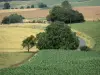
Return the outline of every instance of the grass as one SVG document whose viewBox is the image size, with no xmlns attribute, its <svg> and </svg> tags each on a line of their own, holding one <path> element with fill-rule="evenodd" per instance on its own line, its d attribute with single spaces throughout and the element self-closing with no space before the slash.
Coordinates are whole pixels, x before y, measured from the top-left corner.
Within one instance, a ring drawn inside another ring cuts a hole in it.
<svg viewBox="0 0 100 75">
<path fill-rule="evenodd" d="M 0 26 L 0 50 L 2 50 L 7 49 L 5 50 L 10 49 L 10 50 L 12 49 L 16 49 L 19 50 L 17 49 L 21 50 L 22 48 L 21 44 L 23 40 L 24 39 L 29 36 L 31 35 L 35 35 L 34 36 L 38 33 L 44 31 L 42 29 L 43 25 L 38 25 L 40 24 L 34 25 L 36 24 L 29 24 L 28 23 L 24 24 L 23 25 L 21 24 L 15 25 L 17 24 L 13 25 L 4 25 Z M 13 43 L 13 47 L 12 45 Z"/>
<path fill-rule="evenodd" d="M 0 75 L 100 75 L 100 53 L 96 52 L 86 52 L 74 51 L 58 50 L 43 50 L 39 52 L 28 61 L 24 64 L 19 66 L 20 67 L 13 68 L 1 69 L 0 71 Z"/>
<path fill-rule="evenodd" d="M 27 52 L 24 52 L 28 50 L 23 50 L 22 46 L 21 45 L 22 42 L 24 38 L 29 37 L 27 36 L 34 35 L 34 37 L 37 33 L 42 32 L 45 25 L 41 24 L 40 26 L 40 24 L 36 24 L 26 23 L 22 25 L 21 22 L 20 24 L 16 24 L 4 25 L 0 25 L 0 68 L 8 67 L 12 65 L 20 62 L 29 57 L 32 53 L 25 53 Z M 36 48 L 31 49 L 34 50 L 36 50 Z"/>
<path fill-rule="evenodd" d="M 15 52 L 5 52 L 1 53 L 0 51 L 0 68 L 3 68 L 8 67 L 15 64 L 19 63 L 24 60 L 28 58 L 32 53 L 28 53 L 20 52 L 13 53 Z M 1 75 L 1 74 L 0 73 L 0 75 Z"/>
<path fill-rule="evenodd" d="M 96 21 L 98 22 L 89 22 L 79 23 L 73 24 L 70 26 L 74 29 L 79 30 L 77 31 L 83 32 L 94 39 L 95 43 L 96 43 L 93 49 L 93 50 L 100 51 L 100 32 L 99 34 L 100 30 L 100 21 Z"/>
</svg>

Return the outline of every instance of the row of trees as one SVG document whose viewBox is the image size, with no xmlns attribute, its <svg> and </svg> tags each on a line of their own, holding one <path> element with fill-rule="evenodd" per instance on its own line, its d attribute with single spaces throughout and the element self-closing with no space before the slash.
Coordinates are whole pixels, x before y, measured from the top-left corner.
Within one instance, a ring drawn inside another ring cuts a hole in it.
<svg viewBox="0 0 100 75">
<path fill-rule="evenodd" d="M 11 7 L 10 3 L 6 2 L 5 4 L 4 2 L 4 8 L 2 9 L 10 9 Z M 47 8 L 48 6 L 46 4 L 42 3 L 38 3 L 38 7 L 41 8 Z M 29 8 L 34 8 L 35 7 L 33 3 L 32 5 L 26 7 L 22 6 L 21 5 L 20 9 Z"/>
</svg>

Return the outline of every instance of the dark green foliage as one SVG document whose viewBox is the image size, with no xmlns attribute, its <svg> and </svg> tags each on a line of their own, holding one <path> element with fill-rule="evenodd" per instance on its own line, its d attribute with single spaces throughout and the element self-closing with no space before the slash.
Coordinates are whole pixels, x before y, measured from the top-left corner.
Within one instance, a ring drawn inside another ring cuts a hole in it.
<svg viewBox="0 0 100 75">
<path fill-rule="evenodd" d="M 67 1 L 63 1 L 65 2 L 62 2 L 61 6 L 64 8 L 68 9 L 72 9 L 72 8 L 71 4 Z"/>
<path fill-rule="evenodd" d="M 28 51 L 29 53 L 29 51 L 35 44 L 35 37 L 32 35 L 23 40 L 22 45 L 24 49 L 25 47 Z"/>
<path fill-rule="evenodd" d="M 39 3 L 38 6 L 40 8 L 47 8 L 47 5 L 43 3 Z"/>
<path fill-rule="evenodd" d="M 92 49 L 87 46 L 81 46 L 80 49 L 82 51 L 92 51 L 90 50 Z"/>
<path fill-rule="evenodd" d="M 61 21 L 65 23 L 77 23 L 84 22 L 84 17 L 81 12 L 80 14 L 79 12 L 72 9 L 70 3 L 68 6 L 70 7 L 65 6 L 66 2 L 66 1 L 62 3 L 62 6 L 54 6 L 51 11 L 50 11 L 48 16 L 46 17 L 47 19 L 47 21 L 53 22 L 57 21 Z M 64 5 L 64 3 L 65 3 L 65 4 Z"/>
<path fill-rule="evenodd" d="M 2 21 L 3 24 L 7 24 L 14 23 L 21 23 L 24 18 L 23 16 L 16 14 L 11 14 L 10 16 L 6 17 L 4 17 L 4 19 Z"/>
<path fill-rule="evenodd" d="M 31 5 L 31 8 L 34 8 L 34 5 Z"/>
<path fill-rule="evenodd" d="M 24 6 L 21 6 L 20 9 L 24 9 Z"/>
<path fill-rule="evenodd" d="M 46 32 L 41 33 L 37 35 L 37 41 L 38 39 L 37 44 L 37 48 L 42 49 L 67 49 L 65 50 L 69 49 L 73 49 L 71 50 L 77 49 L 79 45 L 79 41 L 75 34 L 75 33 L 72 32 L 70 27 L 62 22 L 56 22 L 52 23 L 48 26 L 47 27 L 45 31 Z"/>
<path fill-rule="evenodd" d="M 2 9 L 10 9 L 10 5 L 7 1 L 5 4 L 4 2 L 4 8 Z"/>
<path fill-rule="evenodd" d="M 29 6 L 27 6 L 27 8 L 32 8 Z"/>
</svg>

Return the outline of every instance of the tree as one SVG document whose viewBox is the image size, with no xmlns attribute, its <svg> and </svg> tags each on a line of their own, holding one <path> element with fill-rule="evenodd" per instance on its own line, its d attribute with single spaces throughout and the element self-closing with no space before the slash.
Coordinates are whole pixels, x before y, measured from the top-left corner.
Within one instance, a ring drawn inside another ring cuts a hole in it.
<svg viewBox="0 0 100 75">
<path fill-rule="evenodd" d="M 79 11 L 76 11 L 72 9 L 71 8 L 69 4 L 69 7 L 65 6 L 63 1 L 62 6 L 55 6 L 51 9 L 53 10 L 50 10 L 49 15 L 46 17 L 47 21 L 53 22 L 57 21 L 61 21 L 68 24 L 69 23 L 78 23 L 86 21 L 84 19 L 84 18 L 83 14 L 78 12 Z M 66 4 L 66 1 L 65 2 Z"/>
<path fill-rule="evenodd" d="M 16 14 L 12 14 L 7 17 L 4 17 L 4 19 L 2 21 L 3 24 L 7 24 L 14 23 L 21 23 L 23 21 L 24 17 L 20 15 Z"/>
<path fill-rule="evenodd" d="M 71 4 L 67 1 L 63 1 L 65 2 L 62 2 L 61 6 L 64 8 L 68 9 L 72 9 L 72 8 Z"/>
<path fill-rule="evenodd" d="M 21 6 L 20 9 L 24 9 L 24 6 Z"/>
<path fill-rule="evenodd" d="M 40 8 L 47 8 L 47 5 L 43 3 L 39 3 L 38 6 Z"/>
<path fill-rule="evenodd" d="M 6 2 L 5 4 L 4 2 L 4 9 L 10 9 L 10 4 Z"/>
<path fill-rule="evenodd" d="M 31 8 L 34 8 L 34 5 L 31 5 Z"/>
<path fill-rule="evenodd" d="M 37 48 L 40 49 L 66 49 L 66 50 L 70 49 L 74 50 L 78 48 L 79 46 L 79 42 L 78 38 L 75 34 L 75 33 L 71 31 L 71 29 L 68 25 L 63 22 L 56 21 L 56 22 L 51 23 L 48 27 L 47 25 L 45 32 L 41 33 L 40 32 L 37 36 Z"/>
<path fill-rule="evenodd" d="M 27 6 L 27 8 L 32 8 L 29 6 Z"/>
<path fill-rule="evenodd" d="M 25 47 L 28 51 L 29 53 L 29 51 L 35 44 L 35 37 L 32 35 L 23 40 L 22 45 L 24 49 Z"/>
</svg>

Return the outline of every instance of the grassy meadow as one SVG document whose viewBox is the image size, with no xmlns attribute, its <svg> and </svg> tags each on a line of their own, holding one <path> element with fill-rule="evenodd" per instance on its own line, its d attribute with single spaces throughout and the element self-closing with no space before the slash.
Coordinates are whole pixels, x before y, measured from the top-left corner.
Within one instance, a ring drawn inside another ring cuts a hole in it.
<svg viewBox="0 0 100 75">
<path fill-rule="evenodd" d="M 95 42 L 95 46 L 94 46 L 93 50 L 98 51 L 100 51 L 100 21 L 95 21 L 97 22 L 88 22 L 80 23 L 72 24 L 71 26 L 72 28 L 77 30 L 81 32 L 83 32 L 89 36 L 92 37 Z"/>
<path fill-rule="evenodd" d="M 100 75 L 100 51 L 99 53 L 97 52 L 92 51 L 90 52 L 73 51 L 60 50 L 44 50 L 40 51 L 34 56 L 29 60 L 23 64 L 18 67 L 13 68 L 1 69 L 0 71 L 0 75 Z"/>
</svg>

